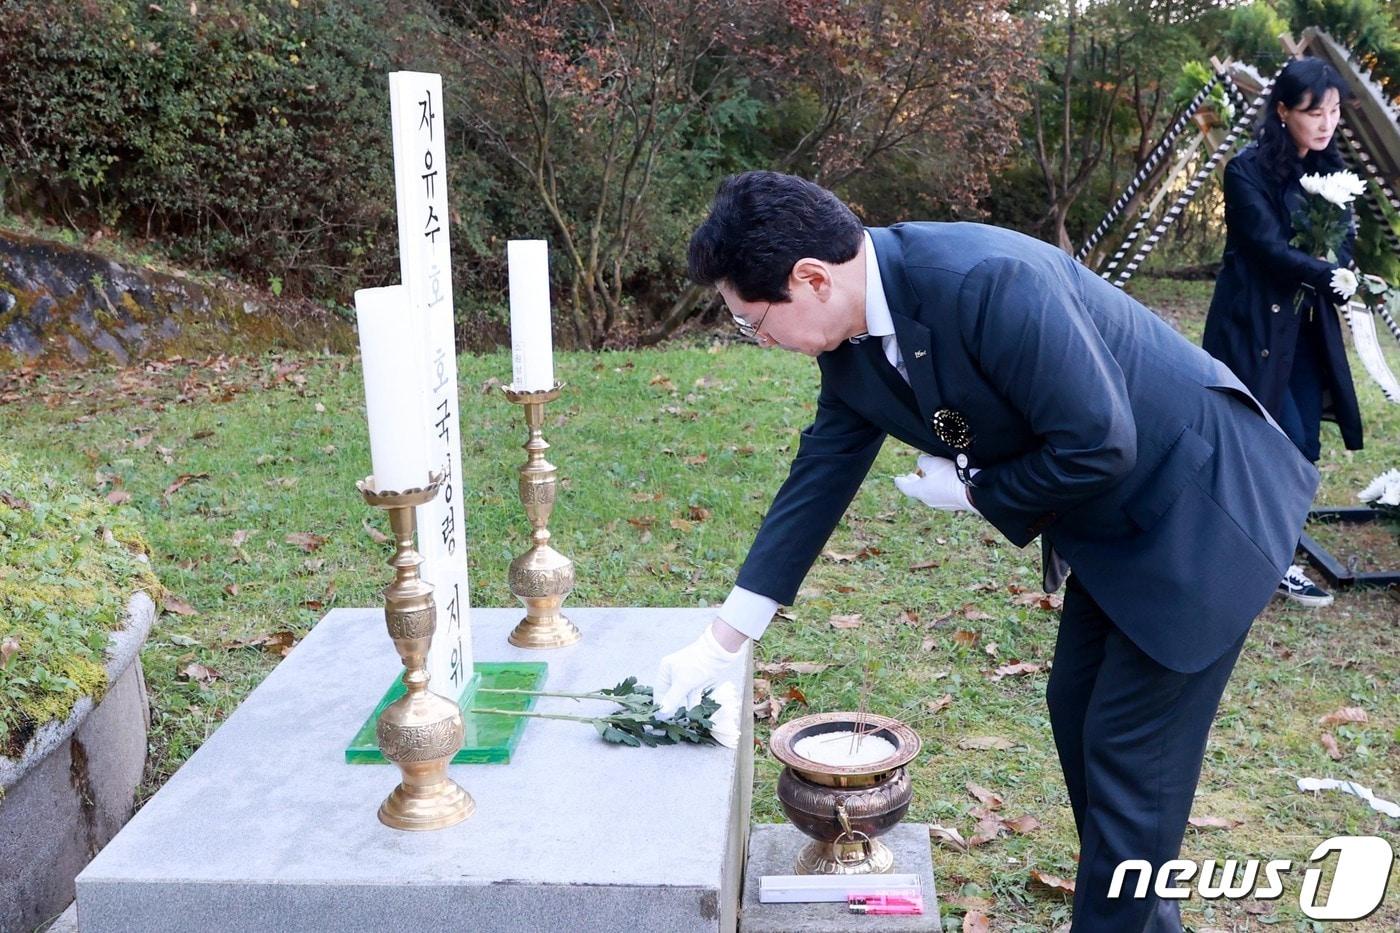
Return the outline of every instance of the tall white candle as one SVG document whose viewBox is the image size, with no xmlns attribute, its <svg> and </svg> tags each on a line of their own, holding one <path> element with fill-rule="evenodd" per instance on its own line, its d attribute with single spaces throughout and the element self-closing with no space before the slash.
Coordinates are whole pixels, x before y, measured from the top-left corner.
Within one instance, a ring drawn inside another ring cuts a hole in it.
<svg viewBox="0 0 1400 933">
<path fill-rule="evenodd" d="M 356 315 L 363 370 L 373 474 L 378 491 L 399 491 L 426 486 L 430 474 L 423 406 L 421 332 L 413 326 L 414 318 L 410 311 L 408 289 L 401 285 L 355 291 Z"/>
<path fill-rule="evenodd" d="M 547 245 L 544 240 L 513 240 L 508 242 L 508 256 L 513 366 L 512 388 L 518 391 L 537 391 L 550 389 L 554 387 Z"/>
</svg>

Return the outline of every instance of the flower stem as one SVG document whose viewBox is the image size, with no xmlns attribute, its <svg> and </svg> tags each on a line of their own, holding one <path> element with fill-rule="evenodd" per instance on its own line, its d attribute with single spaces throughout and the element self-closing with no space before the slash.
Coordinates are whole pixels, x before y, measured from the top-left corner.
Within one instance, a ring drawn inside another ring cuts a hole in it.
<svg viewBox="0 0 1400 933">
<path fill-rule="evenodd" d="M 619 702 L 624 698 L 618 695 L 595 693 L 578 693 L 528 690 L 509 688 L 483 688 L 478 688 L 477 693 L 505 694 L 579 699 L 592 699 Z"/>
<path fill-rule="evenodd" d="M 545 713 L 522 710 L 509 710 L 473 707 L 467 711 L 474 714 L 530 717 L 593 723 L 597 722 L 595 717 L 577 716 L 563 714 Z"/>
</svg>

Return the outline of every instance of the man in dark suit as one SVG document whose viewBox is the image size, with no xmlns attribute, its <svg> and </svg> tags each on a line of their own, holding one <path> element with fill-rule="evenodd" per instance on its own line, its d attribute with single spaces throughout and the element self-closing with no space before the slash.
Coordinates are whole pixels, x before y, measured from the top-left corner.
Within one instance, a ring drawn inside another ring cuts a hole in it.
<svg viewBox="0 0 1400 933">
<path fill-rule="evenodd" d="M 690 702 L 731 663 L 746 638 L 759 638 L 778 605 L 792 603 L 802 580 L 850 502 L 888 434 L 928 453 L 921 498 L 938 508 L 975 510 L 1019 547 L 1040 536 L 1048 588 L 1069 576 L 1047 697 L 1054 735 L 1082 844 L 1073 922 L 1075 931 L 1181 930 L 1176 901 L 1106 897 L 1114 869 L 1124 859 L 1145 859 L 1157 866 L 1178 854 L 1211 721 L 1250 624 L 1289 565 L 1318 476 L 1226 367 L 1186 341 L 1150 311 L 1048 244 L 999 228 L 973 224 L 905 224 L 867 231 L 833 194 L 800 178 L 755 171 L 726 180 L 690 246 L 691 277 L 717 288 L 743 332 L 758 342 L 815 356 L 822 374 L 817 413 L 757 534 L 732 594 L 697 641 L 663 660 L 655 683 L 663 708 Z"/>
</svg>

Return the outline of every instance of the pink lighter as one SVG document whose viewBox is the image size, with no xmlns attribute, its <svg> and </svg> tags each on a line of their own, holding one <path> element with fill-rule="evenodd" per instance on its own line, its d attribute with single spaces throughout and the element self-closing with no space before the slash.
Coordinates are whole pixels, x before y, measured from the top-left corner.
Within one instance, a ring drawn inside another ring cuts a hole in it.
<svg viewBox="0 0 1400 933">
<path fill-rule="evenodd" d="M 849 911 L 854 914 L 877 915 L 919 915 L 923 913 L 923 902 L 921 893 L 896 894 L 892 893 L 864 893 L 849 895 L 847 901 Z"/>
</svg>

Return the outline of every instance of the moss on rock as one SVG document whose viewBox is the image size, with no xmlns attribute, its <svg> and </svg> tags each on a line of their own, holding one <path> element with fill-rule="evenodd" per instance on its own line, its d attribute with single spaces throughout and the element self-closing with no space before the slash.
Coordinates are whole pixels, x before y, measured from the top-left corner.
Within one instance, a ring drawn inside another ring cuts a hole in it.
<svg viewBox="0 0 1400 933">
<path fill-rule="evenodd" d="M 116 507 L 66 482 L 44 474 L 12 456 L 0 453 L 0 658 L 0 754 L 17 757 L 36 729 L 50 721 L 65 719 L 82 696 L 100 699 L 107 687 L 104 659 L 111 632 L 124 625 L 128 598 L 139 589 L 156 596 L 160 588 L 146 561 L 139 516 L 131 507 Z"/>
</svg>

